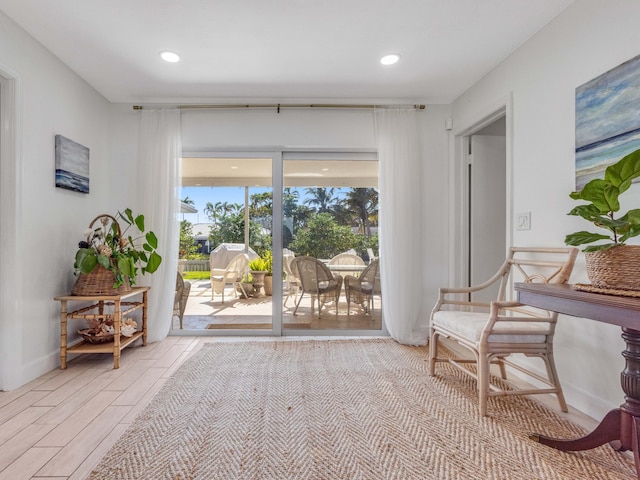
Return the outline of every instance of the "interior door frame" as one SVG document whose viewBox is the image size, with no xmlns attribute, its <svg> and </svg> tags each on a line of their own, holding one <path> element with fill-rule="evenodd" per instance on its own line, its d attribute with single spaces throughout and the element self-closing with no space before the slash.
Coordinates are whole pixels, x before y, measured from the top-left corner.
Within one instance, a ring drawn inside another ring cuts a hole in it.
<svg viewBox="0 0 640 480">
<path fill-rule="evenodd" d="M 451 220 L 449 227 L 449 235 L 452 240 L 449 252 L 449 286 L 455 286 L 466 285 L 468 280 L 468 268 L 470 260 L 468 252 L 469 224 L 469 201 L 468 144 L 472 135 L 501 117 L 505 117 L 506 134 L 506 219 L 505 244 L 507 248 L 512 245 L 513 237 L 513 124 L 513 109 L 512 94 L 498 100 L 488 107 L 474 115 L 467 118 L 453 130 L 450 137 L 449 216 Z"/>
</svg>

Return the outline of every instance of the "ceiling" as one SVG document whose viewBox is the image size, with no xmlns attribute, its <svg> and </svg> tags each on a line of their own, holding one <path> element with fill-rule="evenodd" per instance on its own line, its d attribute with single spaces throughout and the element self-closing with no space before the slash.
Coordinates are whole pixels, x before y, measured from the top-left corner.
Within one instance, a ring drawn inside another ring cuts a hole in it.
<svg viewBox="0 0 640 480">
<path fill-rule="evenodd" d="M 132 0 L 0 0 L 0 9 L 39 41 L 112 103 L 230 103 L 234 101 L 308 101 L 449 104 L 570 4 L 571 0 Z M 160 59 L 158 53 L 166 49 L 180 53 L 181 62 L 170 64 Z M 392 66 L 382 66 L 379 57 L 392 52 L 401 54 L 400 62 Z"/>
<path fill-rule="evenodd" d="M 378 184 L 378 164 L 376 160 L 350 160 L 346 159 L 334 160 L 308 159 L 304 160 L 286 160 L 283 164 L 283 182 L 285 187 L 336 187 L 359 188 L 376 188 Z M 272 165 L 271 158 L 212 158 L 204 157 L 200 158 L 184 157 L 182 161 L 182 186 L 254 186 L 267 187 L 272 186 Z"/>
</svg>

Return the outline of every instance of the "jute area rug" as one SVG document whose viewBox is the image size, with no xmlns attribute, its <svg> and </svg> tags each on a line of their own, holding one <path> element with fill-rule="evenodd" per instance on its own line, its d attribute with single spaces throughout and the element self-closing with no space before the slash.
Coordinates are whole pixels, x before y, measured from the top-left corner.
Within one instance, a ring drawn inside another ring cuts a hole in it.
<svg viewBox="0 0 640 480">
<path fill-rule="evenodd" d="M 207 344 L 185 364 L 172 377 L 91 474 L 89 479 L 200 479 L 205 480 L 358 479 L 438 480 L 627 479 L 636 477 L 632 460 L 606 446 L 583 452 L 560 452 L 527 439 L 531 432 L 572 439 L 587 432 L 530 399 L 519 397 L 489 399 L 490 417 L 478 417 L 475 382 L 448 366 L 442 367 L 438 377 L 428 377 L 426 348 L 406 347 L 388 339 L 248 342 Z"/>
</svg>

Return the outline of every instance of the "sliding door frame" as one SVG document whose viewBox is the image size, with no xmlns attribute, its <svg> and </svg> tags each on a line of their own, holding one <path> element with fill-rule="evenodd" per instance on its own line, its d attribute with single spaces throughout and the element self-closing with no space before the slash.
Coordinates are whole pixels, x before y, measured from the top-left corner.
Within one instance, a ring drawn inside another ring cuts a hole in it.
<svg viewBox="0 0 640 480">
<path fill-rule="evenodd" d="M 283 271 L 283 214 L 284 166 L 285 158 L 293 154 L 323 154 L 328 155 L 327 159 L 331 159 L 331 154 L 338 154 L 342 153 L 364 158 L 373 154 L 377 156 L 375 149 L 363 148 L 344 149 L 326 148 L 296 148 L 274 147 L 248 148 L 237 148 L 191 151 L 183 151 L 182 158 L 271 158 L 272 164 L 273 215 L 272 222 L 272 245 L 274 278 L 278 277 L 279 273 Z M 383 317 L 380 330 L 347 330 L 343 329 L 309 330 L 292 329 L 283 327 L 283 281 L 273 281 L 273 287 L 272 326 L 271 330 L 263 329 L 248 330 L 234 329 L 227 329 L 216 331 L 214 336 L 239 336 L 244 335 L 261 336 L 389 336 Z M 180 330 L 172 329 L 170 335 L 182 335 L 213 336 L 213 330 Z"/>
</svg>

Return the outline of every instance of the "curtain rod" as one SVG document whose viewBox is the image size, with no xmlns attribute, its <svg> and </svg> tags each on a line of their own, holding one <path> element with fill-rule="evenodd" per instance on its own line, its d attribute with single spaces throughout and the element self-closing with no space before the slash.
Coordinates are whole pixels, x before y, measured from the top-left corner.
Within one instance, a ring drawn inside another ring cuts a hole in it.
<svg viewBox="0 0 640 480">
<path fill-rule="evenodd" d="M 343 108 L 348 109 L 368 109 L 390 107 L 394 105 L 351 104 L 194 104 L 192 105 L 177 105 L 177 109 L 214 109 L 267 108 L 275 108 L 279 114 L 281 108 L 334 108 L 339 109 Z M 425 104 L 415 104 L 413 105 L 402 105 L 406 107 L 412 107 L 417 110 L 425 110 Z M 132 110 L 141 110 L 145 108 L 151 108 L 140 105 L 134 105 Z"/>
</svg>

